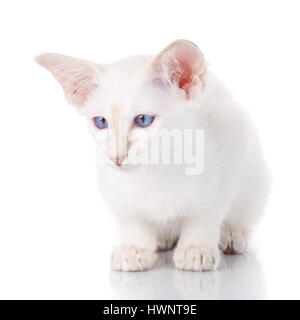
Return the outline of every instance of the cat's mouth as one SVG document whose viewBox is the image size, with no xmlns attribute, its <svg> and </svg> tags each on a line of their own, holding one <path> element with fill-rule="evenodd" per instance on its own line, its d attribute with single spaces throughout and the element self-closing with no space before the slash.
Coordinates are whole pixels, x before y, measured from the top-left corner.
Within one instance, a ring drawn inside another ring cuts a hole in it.
<svg viewBox="0 0 300 320">
<path fill-rule="evenodd" d="M 127 163 L 123 164 L 118 168 L 122 169 L 126 169 L 124 170 L 136 168 L 138 167 L 138 164 L 125 164 Z"/>
<path fill-rule="evenodd" d="M 133 169 L 138 167 L 138 164 L 134 163 L 129 163 L 125 161 L 118 165 L 114 162 L 109 159 L 107 159 L 107 165 L 113 168 L 119 169 L 120 170 L 124 170 Z"/>
</svg>

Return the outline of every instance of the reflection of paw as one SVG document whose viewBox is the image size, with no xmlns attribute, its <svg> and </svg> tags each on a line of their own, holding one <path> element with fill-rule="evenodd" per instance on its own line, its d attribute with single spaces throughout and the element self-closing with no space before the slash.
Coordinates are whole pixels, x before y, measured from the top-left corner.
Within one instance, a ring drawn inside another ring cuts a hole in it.
<svg viewBox="0 0 300 320">
<path fill-rule="evenodd" d="M 227 224 L 225 224 L 222 228 L 221 234 L 220 243 L 219 245 L 221 250 L 226 254 L 238 254 L 242 253 L 247 249 L 248 243 L 248 239 L 249 237 L 248 232 L 239 227 Z"/>
<path fill-rule="evenodd" d="M 155 281 L 155 277 L 156 273 L 150 272 L 125 272 L 111 271 L 111 286 L 114 291 L 114 299 L 120 300 L 127 299 L 154 299 L 155 295 L 155 291 L 159 291 L 160 283 L 158 285 Z"/>
<path fill-rule="evenodd" d="M 147 270 L 152 268 L 155 263 L 157 259 L 157 255 L 153 252 L 149 250 L 145 249 L 138 248 L 131 246 L 122 246 L 115 248 L 112 254 L 112 260 L 111 258 L 112 266 L 113 270 L 128 271 L 142 271 Z"/>
<path fill-rule="evenodd" d="M 203 272 L 199 274 L 198 272 L 183 272 L 179 270 L 175 270 L 174 274 L 174 284 L 177 291 L 180 296 L 180 299 L 215 299 L 217 296 L 219 287 L 220 275 L 220 271 L 212 272 Z"/>
<path fill-rule="evenodd" d="M 216 270 L 219 265 L 220 261 L 220 256 L 218 248 L 214 248 L 197 246 L 190 246 L 188 247 L 176 247 L 174 254 L 174 259 L 175 265 L 178 269 L 195 271 L 199 271 Z"/>
</svg>

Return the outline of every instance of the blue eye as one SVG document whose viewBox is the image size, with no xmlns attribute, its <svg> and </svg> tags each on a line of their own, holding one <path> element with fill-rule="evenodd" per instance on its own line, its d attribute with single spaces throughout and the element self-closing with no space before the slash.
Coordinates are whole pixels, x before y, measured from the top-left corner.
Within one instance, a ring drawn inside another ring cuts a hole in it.
<svg viewBox="0 0 300 320">
<path fill-rule="evenodd" d="M 99 128 L 99 129 L 103 129 L 107 128 L 108 124 L 107 125 L 107 120 L 104 118 L 100 116 L 96 116 L 98 117 L 94 117 L 93 119 L 95 126 Z"/>
<path fill-rule="evenodd" d="M 153 122 L 154 118 L 154 116 L 145 114 L 141 114 L 137 116 L 136 117 L 134 120 L 136 124 L 140 127 L 148 127 Z"/>
</svg>

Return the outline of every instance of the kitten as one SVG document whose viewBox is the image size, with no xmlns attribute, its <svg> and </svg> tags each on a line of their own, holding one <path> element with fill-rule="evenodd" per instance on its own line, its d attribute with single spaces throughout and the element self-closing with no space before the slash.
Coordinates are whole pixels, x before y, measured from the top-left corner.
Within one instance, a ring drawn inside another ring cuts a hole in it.
<svg viewBox="0 0 300 320">
<path fill-rule="evenodd" d="M 185 40 L 176 40 L 155 56 L 137 56 L 123 59 L 111 65 L 100 65 L 87 61 L 51 53 L 44 53 L 35 58 L 37 62 L 50 71 L 63 88 L 67 99 L 82 114 L 86 116 L 89 128 L 97 143 L 99 166 L 99 183 L 102 194 L 119 222 L 122 243 L 112 252 L 112 269 L 126 271 L 140 271 L 152 268 L 157 260 L 156 251 L 169 249 L 176 245 L 174 256 L 175 266 L 180 269 L 197 271 L 214 270 L 218 267 L 220 259 L 219 248 L 226 254 L 242 253 L 246 250 L 251 232 L 260 219 L 270 186 L 268 169 L 264 161 L 256 132 L 246 114 L 207 67 L 203 54 L 195 44 Z M 161 143 L 161 137 L 166 138 L 167 143 Z"/>
</svg>

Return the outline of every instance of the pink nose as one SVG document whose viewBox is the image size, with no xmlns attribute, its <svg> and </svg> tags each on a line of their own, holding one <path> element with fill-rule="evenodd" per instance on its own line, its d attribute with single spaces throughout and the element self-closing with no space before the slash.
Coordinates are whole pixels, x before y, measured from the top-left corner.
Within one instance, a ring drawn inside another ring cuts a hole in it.
<svg viewBox="0 0 300 320">
<path fill-rule="evenodd" d="M 109 159 L 113 162 L 118 166 L 122 166 L 121 165 L 124 159 L 124 157 L 113 157 L 109 156 Z"/>
</svg>

